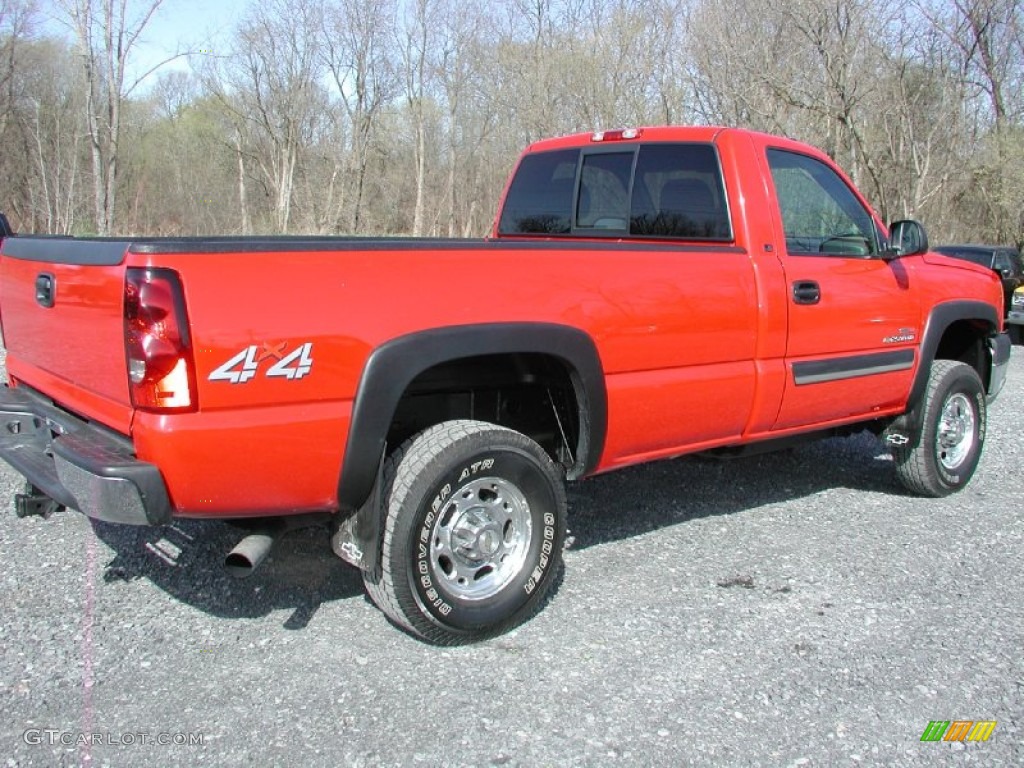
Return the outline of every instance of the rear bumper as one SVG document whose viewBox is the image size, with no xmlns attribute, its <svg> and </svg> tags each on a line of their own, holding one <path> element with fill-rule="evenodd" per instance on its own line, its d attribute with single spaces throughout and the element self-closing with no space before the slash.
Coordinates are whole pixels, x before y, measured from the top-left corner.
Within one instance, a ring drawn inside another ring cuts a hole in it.
<svg viewBox="0 0 1024 768">
<path fill-rule="evenodd" d="M 62 505 L 78 510 L 92 518 L 108 522 L 135 525 L 160 525 L 170 521 L 171 507 L 164 481 L 156 466 L 138 460 L 128 439 L 79 419 L 56 407 L 44 397 L 24 387 L 13 388 L 0 388 L 0 456 L 33 485 Z"/>
</svg>

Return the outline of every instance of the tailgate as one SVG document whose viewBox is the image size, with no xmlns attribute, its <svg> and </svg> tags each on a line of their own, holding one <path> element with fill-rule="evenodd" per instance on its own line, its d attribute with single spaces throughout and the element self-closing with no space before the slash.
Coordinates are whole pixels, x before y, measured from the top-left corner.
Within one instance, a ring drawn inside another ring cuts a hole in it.
<svg viewBox="0 0 1024 768">
<path fill-rule="evenodd" d="M 63 407 L 126 434 L 130 431 L 132 413 L 126 366 L 123 313 L 125 286 L 125 255 L 130 242 L 120 241 L 17 236 L 4 239 L 0 254 L 0 316 L 7 353 L 6 366 L 11 377 L 38 390 Z"/>
</svg>

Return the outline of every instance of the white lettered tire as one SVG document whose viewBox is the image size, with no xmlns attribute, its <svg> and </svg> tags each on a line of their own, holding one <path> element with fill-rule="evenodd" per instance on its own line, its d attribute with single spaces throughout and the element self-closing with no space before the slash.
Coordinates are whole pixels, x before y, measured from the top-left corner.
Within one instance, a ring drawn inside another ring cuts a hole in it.
<svg viewBox="0 0 1024 768">
<path fill-rule="evenodd" d="M 537 443 L 519 432 L 484 422 L 461 420 L 438 424 L 411 438 L 386 460 L 380 493 L 384 523 L 378 569 L 363 576 L 371 599 L 396 623 L 425 640 L 439 644 L 466 643 L 499 634 L 529 617 L 550 589 L 560 569 L 566 522 L 566 502 L 562 475 L 552 460 Z"/>
<path fill-rule="evenodd" d="M 985 438 L 987 410 L 984 387 L 976 371 L 967 364 L 949 360 L 934 360 L 932 364 L 920 415 L 915 420 L 919 426 L 906 443 L 894 446 L 892 451 L 899 480 L 911 491 L 926 496 L 939 497 L 948 495 L 961 489 L 969 482 L 979 463 Z"/>
</svg>

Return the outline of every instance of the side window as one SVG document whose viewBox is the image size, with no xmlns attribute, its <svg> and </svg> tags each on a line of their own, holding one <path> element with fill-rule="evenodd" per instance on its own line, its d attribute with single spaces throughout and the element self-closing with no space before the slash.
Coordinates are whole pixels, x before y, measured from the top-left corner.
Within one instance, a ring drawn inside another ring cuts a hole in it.
<svg viewBox="0 0 1024 768">
<path fill-rule="evenodd" d="M 579 150 L 572 149 L 526 155 L 517 170 L 507 195 L 499 224 L 499 233 L 504 234 L 569 234 L 571 225 L 577 164 Z"/>
<path fill-rule="evenodd" d="M 641 147 L 637 164 L 630 215 L 630 234 L 651 237 L 666 237 L 731 241 L 732 233 L 720 167 L 714 147 L 708 144 L 653 144 Z"/>
<path fill-rule="evenodd" d="M 629 204 L 629 182 L 635 152 L 623 152 L 587 154 L 583 158 L 580 193 L 577 209 L 576 227 L 581 229 L 626 230 Z"/>
<path fill-rule="evenodd" d="M 834 255 L 852 257 L 866 257 L 878 251 L 877 231 L 874 220 L 843 180 L 831 167 L 813 158 L 786 151 L 769 149 L 767 153 L 784 227 L 787 249 L 790 254 Z"/>
</svg>

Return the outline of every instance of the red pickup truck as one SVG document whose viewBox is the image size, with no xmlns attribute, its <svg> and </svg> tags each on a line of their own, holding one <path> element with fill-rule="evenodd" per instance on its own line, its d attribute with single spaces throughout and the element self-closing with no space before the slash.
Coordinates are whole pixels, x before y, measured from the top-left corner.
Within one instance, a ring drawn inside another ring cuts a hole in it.
<svg viewBox="0 0 1024 768">
<path fill-rule="evenodd" d="M 547 591 L 560 564 L 566 523 L 564 482 L 654 459 L 870 429 L 891 448 L 899 480 L 916 493 L 938 496 L 963 488 L 976 468 L 985 438 L 986 406 L 1002 387 L 1009 355 L 1000 284 L 991 270 L 928 252 L 926 233 L 915 221 L 896 222 L 888 231 L 847 177 L 821 151 L 793 141 L 737 129 L 664 127 L 586 134 L 538 142 L 525 150 L 507 187 L 491 236 L 482 240 L 307 238 L 82 239 L 7 235 L 0 250 L 0 313 L 10 384 L 0 398 L 0 455 L 29 481 L 17 503 L 22 514 L 62 505 L 109 522 L 160 526 L 175 517 L 263 519 L 265 526 L 244 539 L 227 560 L 238 571 L 255 567 L 279 532 L 293 524 L 329 522 L 335 552 L 362 569 L 370 596 L 396 624 L 434 643 L 456 643 L 493 635 L 527 618 Z"/>
</svg>

